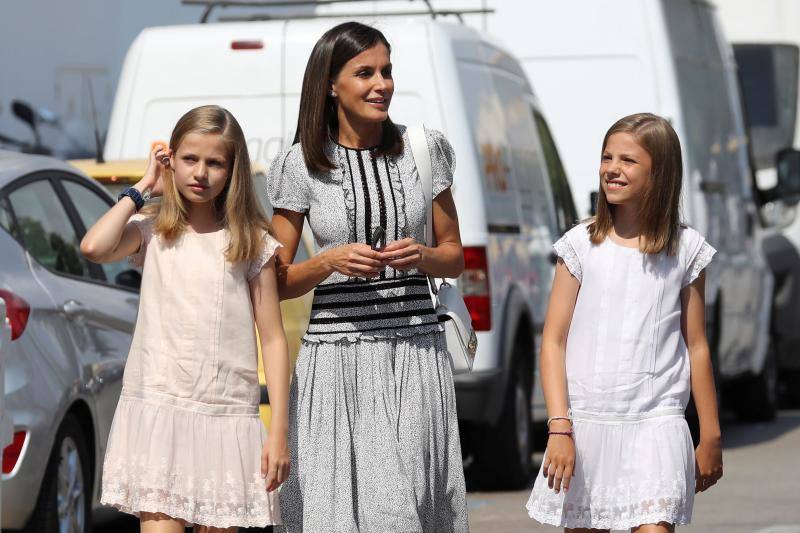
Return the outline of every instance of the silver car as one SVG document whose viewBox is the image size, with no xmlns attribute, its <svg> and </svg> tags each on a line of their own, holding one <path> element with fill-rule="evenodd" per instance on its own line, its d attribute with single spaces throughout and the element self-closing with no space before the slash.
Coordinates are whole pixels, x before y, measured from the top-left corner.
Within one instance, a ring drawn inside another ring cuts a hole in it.
<svg viewBox="0 0 800 533">
<path fill-rule="evenodd" d="M 140 274 L 125 262 L 100 265 L 87 262 L 79 252 L 79 243 L 87 228 L 114 203 L 107 191 L 69 165 L 52 158 L 0 151 L 0 294 L 8 309 L 13 339 L 6 347 L 5 406 L 14 424 L 14 441 L 4 448 L 2 466 L 2 531 L 27 527 L 29 531 L 81 533 L 90 529 L 92 509 L 97 506 L 102 463 L 109 430 L 121 387 L 122 374 L 138 310 Z"/>
</svg>

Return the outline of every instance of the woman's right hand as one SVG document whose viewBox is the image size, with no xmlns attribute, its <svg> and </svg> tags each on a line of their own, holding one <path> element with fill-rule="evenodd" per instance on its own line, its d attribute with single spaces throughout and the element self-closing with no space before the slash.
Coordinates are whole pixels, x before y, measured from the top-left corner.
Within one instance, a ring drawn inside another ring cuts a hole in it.
<svg viewBox="0 0 800 533">
<path fill-rule="evenodd" d="M 153 145 L 148 160 L 148 165 L 144 175 L 137 184 L 137 188 L 142 192 L 149 190 L 152 197 L 162 196 L 163 192 L 163 177 L 166 170 L 170 168 L 169 158 L 171 154 L 169 147 L 162 142 L 158 142 Z"/>
<path fill-rule="evenodd" d="M 324 259 L 327 266 L 330 270 L 343 274 L 349 277 L 354 277 L 371 278 L 376 277 L 384 270 L 385 266 L 381 259 L 381 253 L 362 243 L 354 243 L 334 248 L 324 252 Z"/>
<path fill-rule="evenodd" d="M 571 435 L 549 434 L 543 465 L 542 474 L 548 481 L 548 486 L 558 494 L 562 488 L 567 492 L 573 475 L 576 456 L 574 441 Z M 555 432 L 567 432 L 571 430 L 571 426 L 568 421 L 554 420 L 551 424 L 549 430 Z"/>
</svg>

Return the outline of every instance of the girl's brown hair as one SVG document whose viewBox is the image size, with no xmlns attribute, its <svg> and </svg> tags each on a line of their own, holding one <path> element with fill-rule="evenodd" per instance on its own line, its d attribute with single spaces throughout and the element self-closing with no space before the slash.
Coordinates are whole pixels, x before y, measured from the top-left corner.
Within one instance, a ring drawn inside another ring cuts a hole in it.
<svg viewBox="0 0 800 533">
<path fill-rule="evenodd" d="M 363 52 L 379 44 L 383 44 L 391 54 L 391 47 L 382 32 L 372 27 L 356 22 L 347 22 L 338 25 L 327 31 L 315 44 L 306 67 L 302 86 L 297 125 L 294 143 L 300 142 L 305 162 L 309 170 L 316 171 L 333 170 L 336 166 L 325 153 L 325 144 L 338 130 L 337 104 L 330 94 L 331 81 L 335 79 L 348 61 Z M 376 153 L 386 155 L 399 155 L 403 150 L 402 137 L 396 125 L 388 118 L 383 123 L 383 132 L 380 145 L 376 149 Z"/>
<path fill-rule="evenodd" d="M 193 108 L 179 119 L 170 138 L 169 147 L 174 155 L 186 136 L 191 133 L 220 135 L 226 150 L 229 176 L 224 189 L 213 201 L 220 224 L 230 233 L 230 241 L 225 253 L 226 259 L 230 262 L 250 261 L 256 258 L 261 251 L 263 234 L 270 231 L 270 225 L 256 197 L 246 140 L 239 124 L 228 110 L 214 105 Z M 154 216 L 154 232 L 169 240 L 179 237 L 186 229 L 188 223 L 186 201 L 177 190 L 172 169 L 167 169 L 162 176 L 164 192 L 161 202 L 148 209 Z"/>
<path fill-rule="evenodd" d="M 680 214 L 679 209 L 682 181 L 682 160 L 680 142 L 676 133 L 667 120 L 651 113 L 639 113 L 624 117 L 613 124 L 604 137 L 601 151 L 605 151 L 609 138 L 615 133 L 627 133 L 633 136 L 635 140 L 650 156 L 652 161 L 650 178 L 639 209 L 640 233 L 639 248 L 642 253 L 658 254 L 665 249 L 669 255 L 674 255 L 678 248 L 678 234 L 680 223 Z M 588 227 L 591 240 L 594 244 L 599 244 L 607 237 L 613 225 L 614 206 L 608 202 L 601 184 L 599 191 L 596 216 Z"/>
</svg>

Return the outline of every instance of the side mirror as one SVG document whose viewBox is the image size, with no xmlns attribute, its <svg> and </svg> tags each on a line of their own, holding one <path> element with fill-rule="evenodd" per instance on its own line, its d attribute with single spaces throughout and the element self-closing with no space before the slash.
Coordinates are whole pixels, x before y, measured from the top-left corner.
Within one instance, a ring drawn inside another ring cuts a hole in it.
<svg viewBox="0 0 800 533">
<path fill-rule="evenodd" d="M 139 289 L 141 285 L 141 274 L 136 270 L 132 269 L 128 269 L 123 271 L 116 275 L 114 282 L 119 285 L 136 289 Z"/>
<path fill-rule="evenodd" d="M 27 124 L 36 132 L 37 127 L 36 120 L 36 115 L 32 107 L 27 103 L 17 100 L 12 100 L 12 110 L 15 116 Z"/>
<path fill-rule="evenodd" d="M 791 148 L 787 148 L 777 152 L 776 157 L 777 181 L 778 179 L 777 189 L 778 195 L 785 200 L 793 197 L 796 202 L 798 196 L 800 196 L 800 151 Z"/>
</svg>

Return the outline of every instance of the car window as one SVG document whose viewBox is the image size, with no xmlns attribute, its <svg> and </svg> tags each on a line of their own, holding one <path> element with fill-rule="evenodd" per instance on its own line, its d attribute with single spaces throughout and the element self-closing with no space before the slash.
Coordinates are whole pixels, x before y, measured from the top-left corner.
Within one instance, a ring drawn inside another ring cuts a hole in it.
<svg viewBox="0 0 800 533">
<path fill-rule="evenodd" d="M 0 225 L 8 232 L 16 237 L 16 233 L 13 227 L 13 219 L 7 199 L 4 197 L 0 197 Z"/>
<path fill-rule="evenodd" d="M 568 180 L 556 146 L 544 117 L 535 110 L 533 112 L 543 149 L 556 210 L 559 234 L 563 234 L 578 222 L 577 214 Z"/>
<path fill-rule="evenodd" d="M 43 265 L 60 273 L 89 278 L 90 276 L 88 265 L 79 250 L 79 238 L 63 206 L 50 182 L 42 179 L 24 185 L 8 193 L 8 199 L 15 215 L 19 230 L 19 235 L 25 247 L 33 257 Z"/>
<path fill-rule="evenodd" d="M 94 191 L 83 185 L 71 180 L 64 179 L 61 182 L 74 205 L 83 224 L 86 229 L 90 228 L 101 216 L 107 212 L 110 207 L 109 203 L 102 197 Z M 121 283 L 120 273 L 121 274 L 132 269 L 130 265 L 125 259 L 114 263 L 105 263 L 100 265 L 105 273 L 106 279 L 109 283 L 127 285 L 127 283 Z M 123 277 L 128 275 L 126 272 Z"/>
</svg>

